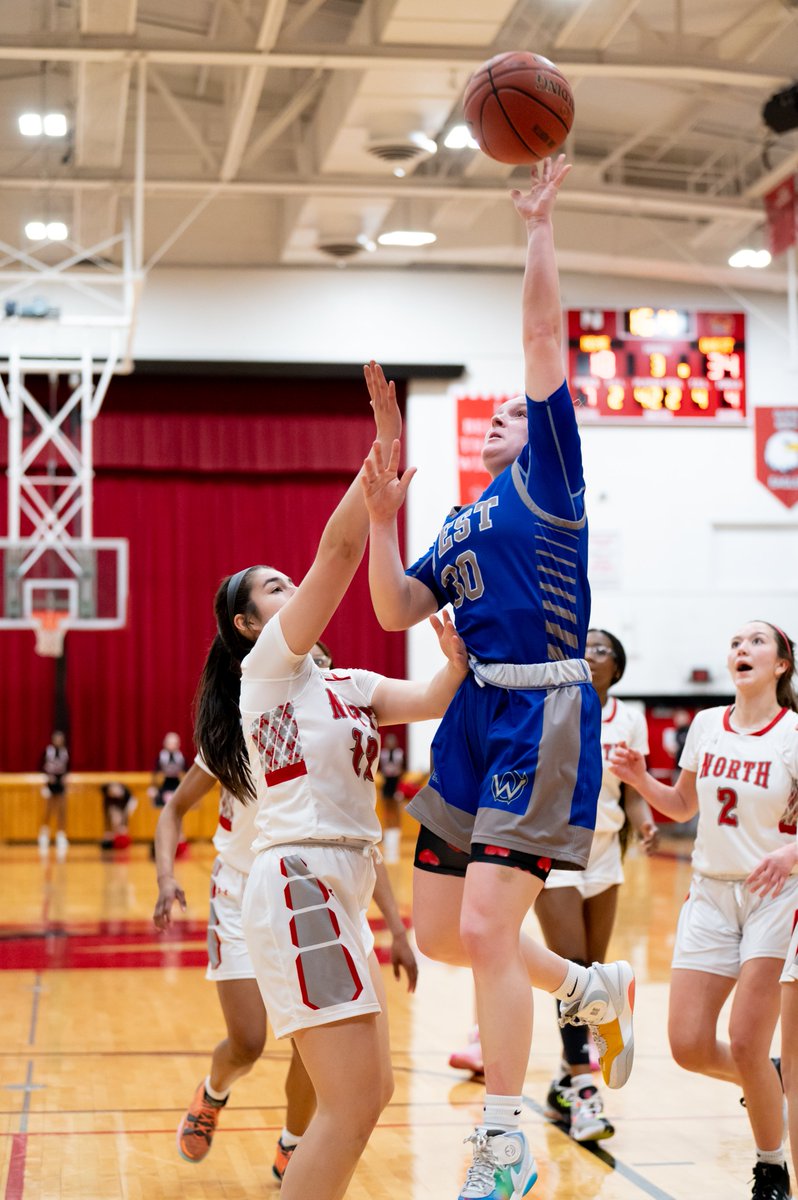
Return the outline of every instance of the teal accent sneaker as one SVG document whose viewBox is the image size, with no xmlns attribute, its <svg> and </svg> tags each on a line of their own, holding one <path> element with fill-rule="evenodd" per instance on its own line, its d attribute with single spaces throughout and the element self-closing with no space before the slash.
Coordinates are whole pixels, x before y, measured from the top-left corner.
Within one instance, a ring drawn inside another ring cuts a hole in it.
<svg viewBox="0 0 798 1200">
<path fill-rule="evenodd" d="M 537 1179 L 537 1170 L 535 1161 L 524 1134 L 520 1131 L 490 1133 L 482 1127 L 478 1127 L 465 1141 L 473 1144 L 473 1161 L 467 1172 L 465 1182 L 458 1200 L 519 1200 L 529 1192 Z"/>
</svg>

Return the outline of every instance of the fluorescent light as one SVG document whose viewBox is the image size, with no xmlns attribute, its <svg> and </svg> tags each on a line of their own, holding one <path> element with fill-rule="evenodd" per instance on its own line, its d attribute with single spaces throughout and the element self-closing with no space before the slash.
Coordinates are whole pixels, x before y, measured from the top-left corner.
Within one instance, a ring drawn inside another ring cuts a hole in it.
<svg viewBox="0 0 798 1200">
<path fill-rule="evenodd" d="M 66 135 L 67 131 L 67 120 L 65 114 L 61 112 L 50 112 L 43 117 L 43 127 L 45 135 L 52 137 L 62 137 Z"/>
<path fill-rule="evenodd" d="M 57 241 L 65 240 L 68 236 L 68 229 L 65 223 L 58 221 L 50 221 L 46 227 L 46 235 L 50 240 Z"/>
<path fill-rule="evenodd" d="M 438 239 L 434 233 L 421 231 L 398 230 L 385 233 L 379 236 L 377 240 L 380 245 L 389 246 L 397 246 L 416 247 L 433 243 Z"/>
<path fill-rule="evenodd" d="M 47 236 L 47 227 L 43 221 L 29 221 L 25 227 L 25 237 L 29 237 L 32 242 L 42 242 Z"/>
<path fill-rule="evenodd" d="M 24 136 L 31 137 L 37 137 L 42 135 L 42 117 L 37 113 L 24 113 L 19 116 L 18 121 L 20 133 Z"/>
<path fill-rule="evenodd" d="M 460 124 L 452 127 L 444 140 L 444 146 L 450 149 L 479 149 L 478 143 L 473 139 L 468 128 L 465 124 Z"/>
<path fill-rule="evenodd" d="M 729 265 L 735 268 L 750 268 L 761 269 L 768 266 L 771 261 L 771 255 L 766 249 L 758 250 L 754 250 L 750 248 L 744 248 L 731 255 L 728 261 Z"/>
</svg>

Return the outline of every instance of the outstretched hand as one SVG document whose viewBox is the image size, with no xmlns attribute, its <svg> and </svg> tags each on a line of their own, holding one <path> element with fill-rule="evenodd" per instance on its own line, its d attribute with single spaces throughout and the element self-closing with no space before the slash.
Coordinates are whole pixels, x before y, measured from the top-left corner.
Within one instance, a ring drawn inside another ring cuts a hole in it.
<svg viewBox="0 0 798 1200">
<path fill-rule="evenodd" d="M 397 402 L 394 382 L 386 380 L 382 367 L 372 359 L 364 368 L 364 375 L 375 419 L 377 440 L 387 449 L 395 439 L 401 438 L 402 426 L 401 413 Z"/>
<path fill-rule="evenodd" d="M 395 439 L 392 444 L 389 457 L 387 461 L 382 447 L 379 441 L 374 442 L 368 456 L 364 461 L 361 480 L 366 507 L 372 520 L 385 521 L 393 518 L 404 502 L 408 487 L 417 469 L 409 466 L 399 478 L 398 469 L 401 446 L 399 440 Z"/>
<path fill-rule="evenodd" d="M 529 191 L 524 191 L 516 188 L 511 191 L 511 198 L 520 217 L 527 223 L 550 218 L 559 189 L 573 165 L 566 162 L 565 155 L 560 155 L 555 159 L 547 158 L 540 164 L 532 167 Z"/>
<path fill-rule="evenodd" d="M 442 620 L 433 614 L 429 619 L 438 639 L 440 647 L 450 664 L 465 677 L 468 671 L 468 654 L 465 644 L 457 631 L 454 623 L 448 610 L 444 609 L 441 614 Z"/>
</svg>

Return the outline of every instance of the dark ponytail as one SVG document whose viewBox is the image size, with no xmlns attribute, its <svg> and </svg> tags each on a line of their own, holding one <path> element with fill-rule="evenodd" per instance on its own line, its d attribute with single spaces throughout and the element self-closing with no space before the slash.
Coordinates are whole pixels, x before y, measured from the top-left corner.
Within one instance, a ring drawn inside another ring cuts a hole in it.
<svg viewBox="0 0 798 1200">
<path fill-rule="evenodd" d="M 236 576 L 229 576 L 222 580 L 214 599 L 217 633 L 210 647 L 198 686 L 195 701 L 195 743 L 208 769 L 219 781 L 224 788 L 244 804 L 254 800 L 256 795 L 249 768 L 249 759 L 241 726 L 239 703 L 240 695 L 241 661 L 252 648 L 253 642 L 244 637 L 234 626 L 233 617 L 237 614 L 256 615 L 256 609 L 250 598 L 253 575 L 261 567 L 252 567 Z M 237 580 L 233 593 L 228 596 L 231 582 Z"/>
<path fill-rule="evenodd" d="M 798 712 L 798 694 L 794 685 L 795 661 L 795 644 L 786 634 L 783 630 L 769 622 L 764 622 L 773 630 L 775 637 L 778 657 L 788 661 L 789 669 L 780 676 L 777 683 L 776 694 L 777 702 L 783 707 Z"/>
</svg>

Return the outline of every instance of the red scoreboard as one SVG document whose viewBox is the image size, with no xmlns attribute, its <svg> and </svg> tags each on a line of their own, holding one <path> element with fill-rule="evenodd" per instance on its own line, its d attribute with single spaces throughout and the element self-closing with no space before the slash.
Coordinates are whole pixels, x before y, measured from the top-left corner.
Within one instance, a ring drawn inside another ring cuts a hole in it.
<svg viewBox="0 0 798 1200">
<path fill-rule="evenodd" d="M 641 307 L 625 311 L 571 310 L 567 311 L 569 382 L 580 420 L 647 420 L 659 423 L 686 420 L 709 420 L 720 423 L 739 423 L 745 421 L 745 314 L 732 312 L 707 313 L 675 309 Z"/>
</svg>

